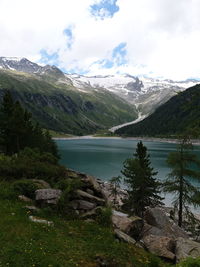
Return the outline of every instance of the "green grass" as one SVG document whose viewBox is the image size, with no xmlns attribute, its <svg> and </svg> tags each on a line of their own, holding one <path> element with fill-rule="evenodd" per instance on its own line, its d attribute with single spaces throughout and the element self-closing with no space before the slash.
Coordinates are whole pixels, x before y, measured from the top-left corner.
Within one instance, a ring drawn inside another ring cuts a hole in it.
<svg viewBox="0 0 200 267">
<path fill-rule="evenodd" d="M 142 249 L 123 243 L 117 242 L 114 237 L 112 229 L 108 227 L 104 227 L 96 223 L 89 223 L 76 219 L 68 218 L 67 215 L 62 217 L 55 213 L 48 210 L 44 210 L 37 216 L 53 221 L 55 226 L 52 227 L 35 223 L 29 221 L 28 216 L 31 214 L 24 209 L 25 204 L 16 199 L 13 193 L 11 184 L 0 182 L 0 242 L 1 246 L 0 253 L 0 267 L 8 266 L 17 267 L 28 266 L 43 267 L 51 266 L 59 267 L 64 266 L 69 267 L 74 266 L 89 267 L 98 266 L 98 257 L 104 260 L 112 267 L 135 266 L 139 267 L 146 266 L 153 267 L 160 266 L 168 266 L 157 258 L 146 252 Z"/>
</svg>

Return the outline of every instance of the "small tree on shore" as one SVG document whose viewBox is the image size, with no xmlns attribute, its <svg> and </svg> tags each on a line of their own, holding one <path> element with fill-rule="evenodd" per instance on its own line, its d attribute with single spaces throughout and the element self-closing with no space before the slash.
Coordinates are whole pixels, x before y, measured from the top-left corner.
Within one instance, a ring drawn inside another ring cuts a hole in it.
<svg viewBox="0 0 200 267">
<path fill-rule="evenodd" d="M 121 176 L 116 176 L 118 177 L 113 177 L 110 179 L 111 187 L 112 185 L 110 196 L 114 197 L 113 198 L 113 202 L 114 206 L 118 204 L 117 197 L 119 192 L 121 180 Z"/>
<path fill-rule="evenodd" d="M 144 213 L 146 206 L 154 207 L 162 204 L 162 199 L 159 194 L 160 193 L 159 189 L 160 183 L 154 178 L 157 174 L 151 166 L 150 157 L 147 153 L 147 149 L 140 140 L 140 142 L 137 145 L 136 153 L 134 154 L 134 158 L 127 159 L 124 163 L 124 168 L 121 173 L 125 176 L 124 182 L 128 185 L 128 197 L 125 203 L 125 205 L 131 214 L 137 215 L 143 218 Z"/>
<path fill-rule="evenodd" d="M 163 185 L 164 192 L 172 193 L 176 195 L 175 199 L 174 204 L 178 209 L 178 224 L 181 228 L 183 220 L 183 211 L 185 210 L 186 214 L 191 213 L 187 205 L 192 205 L 196 206 L 200 205 L 200 201 L 198 197 L 200 193 L 196 186 L 192 185 L 191 180 L 195 180 L 200 182 L 200 161 L 194 153 L 190 153 L 193 148 L 192 144 L 190 141 L 189 137 L 185 136 L 187 137 L 182 137 L 176 151 L 175 152 L 171 152 L 168 156 L 167 162 L 171 170 L 166 180 Z M 196 169 L 193 168 L 196 166 Z"/>
</svg>

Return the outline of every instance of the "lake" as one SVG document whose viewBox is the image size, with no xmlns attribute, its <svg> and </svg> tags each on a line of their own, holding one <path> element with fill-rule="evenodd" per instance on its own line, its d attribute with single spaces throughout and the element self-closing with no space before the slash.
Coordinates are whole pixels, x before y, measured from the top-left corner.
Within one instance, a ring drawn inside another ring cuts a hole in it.
<svg viewBox="0 0 200 267">
<path fill-rule="evenodd" d="M 121 175 L 121 171 L 123 167 L 123 162 L 128 158 L 132 157 L 137 145 L 138 141 L 129 139 L 114 139 L 111 138 L 107 139 L 78 139 L 56 140 L 61 158 L 60 163 L 65 166 L 75 170 L 89 174 L 106 181 L 115 176 Z M 143 141 L 143 143 L 147 148 L 150 155 L 150 159 L 155 171 L 158 171 L 157 178 L 161 180 L 165 179 L 170 170 L 166 163 L 166 160 L 169 153 L 176 150 L 176 144 L 170 143 L 157 142 L 147 141 Z M 196 153 L 200 156 L 200 146 L 194 146 L 194 153 Z"/>
</svg>

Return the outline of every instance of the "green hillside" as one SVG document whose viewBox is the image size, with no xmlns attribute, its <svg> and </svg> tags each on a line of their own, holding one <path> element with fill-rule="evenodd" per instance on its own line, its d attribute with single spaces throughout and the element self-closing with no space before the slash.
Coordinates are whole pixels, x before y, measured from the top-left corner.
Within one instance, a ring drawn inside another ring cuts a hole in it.
<svg viewBox="0 0 200 267">
<path fill-rule="evenodd" d="M 175 135 L 180 133 L 188 128 L 200 127 L 200 85 L 195 86 L 190 88 L 185 91 L 180 93 L 173 97 L 167 102 L 161 106 L 151 115 L 142 121 L 136 124 L 126 126 L 116 131 L 116 133 L 129 136 L 146 136 Z"/>
<path fill-rule="evenodd" d="M 47 75 L 36 75 L 13 71 L 0 70 L 0 99 L 3 95 L 5 90 L 10 90 L 15 100 L 19 100 L 23 106 L 29 110 L 33 114 L 33 118 L 40 123 L 42 127 L 47 128 L 54 131 L 80 135 L 94 133 L 100 129 L 105 129 L 115 125 L 130 121 L 136 118 L 136 111 L 134 107 L 115 95 L 105 90 L 88 90 L 88 92 L 82 92 L 78 90 L 69 83 L 64 83 L 58 82 L 57 76 L 48 73 Z"/>
</svg>

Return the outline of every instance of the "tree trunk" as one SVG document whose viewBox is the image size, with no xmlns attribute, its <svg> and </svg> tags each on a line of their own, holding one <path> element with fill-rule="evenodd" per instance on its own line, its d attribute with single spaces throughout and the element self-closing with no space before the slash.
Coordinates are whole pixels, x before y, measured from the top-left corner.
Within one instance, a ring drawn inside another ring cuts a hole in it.
<svg viewBox="0 0 200 267">
<path fill-rule="evenodd" d="M 179 194 L 179 204 L 178 219 L 178 226 L 181 227 L 182 225 L 182 221 L 183 205 L 183 177 L 180 177 L 180 187 L 179 191 L 180 189 Z"/>
</svg>

